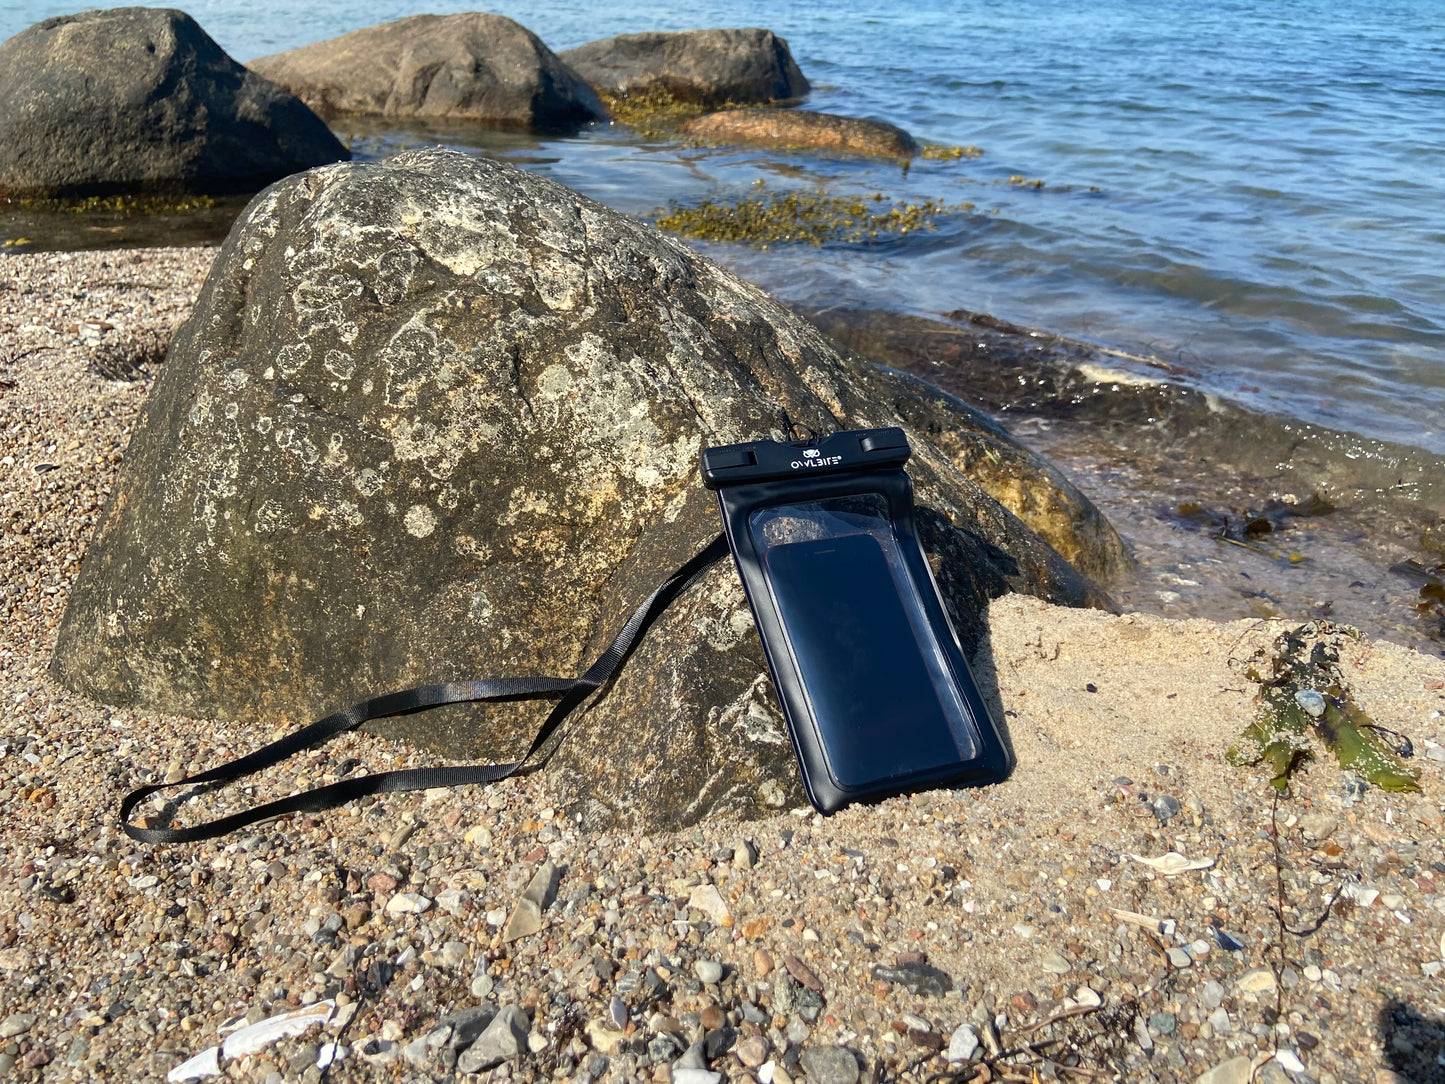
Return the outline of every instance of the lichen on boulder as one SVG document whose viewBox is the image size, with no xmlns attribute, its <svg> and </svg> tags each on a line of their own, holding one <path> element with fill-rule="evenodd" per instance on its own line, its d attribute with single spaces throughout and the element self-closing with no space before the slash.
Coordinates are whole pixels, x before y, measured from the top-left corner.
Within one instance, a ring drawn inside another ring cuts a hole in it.
<svg viewBox="0 0 1445 1084">
<path fill-rule="evenodd" d="M 300 723 L 384 691 L 464 677 L 579 673 L 658 583 L 719 531 L 717 508 L 697 476 L 703 446 L 785 434 L 797 423 L 817 431 L 900 424 L 909 432 L 923 538 L 966 648 L 981 644 L 988 600 L 1012 588 L 1065 604 L 1108 605 L 1106 596 L 962 473 L 945 443 L 997 442 L 1001 435 L 955 401 L 835 348 L 811 324 L 676 240 L 545 179 L 501 164 L 439 149 L 297 175 L 261 193 L 237 222 L 151 393 L 111 500 L 70 597 L 52 667 L 61 683 L 102 701 L 160 711 Z M 719 810 L 745 816 L 799 800 L 794 767 L 735 570 L 717 565 L 659 619 L 617 681 L 574 720 L 549 769 L 564 804 L 596 821 L 678 826 Z M 458 758 L 510 758 L 527 744 L 539 715 L 458 706 L 408 717 L 380 729 Z"/>
</svg>

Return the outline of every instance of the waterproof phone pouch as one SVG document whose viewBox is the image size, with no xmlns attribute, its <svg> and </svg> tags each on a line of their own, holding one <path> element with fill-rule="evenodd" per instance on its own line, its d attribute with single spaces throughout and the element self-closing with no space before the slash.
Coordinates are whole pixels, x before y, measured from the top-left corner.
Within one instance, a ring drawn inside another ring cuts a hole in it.
<svg viewBox="0 0 1445 1084">
<path fill-rule="evenodd" d="M 974 683 L 917 536 L 911 482 L 902 467 L 911 453 L 901 428 L 838 432 L 822 440 L 791 442 L 761 441 L 706 449 L 702 458 L 704 483 L 717 492 L 727 538 L 756 623 L 811 803 L 823 813 L 851 803 L 939 785 L 980 785 L 1006 779 L 1014 762 Z"/>
</svg>

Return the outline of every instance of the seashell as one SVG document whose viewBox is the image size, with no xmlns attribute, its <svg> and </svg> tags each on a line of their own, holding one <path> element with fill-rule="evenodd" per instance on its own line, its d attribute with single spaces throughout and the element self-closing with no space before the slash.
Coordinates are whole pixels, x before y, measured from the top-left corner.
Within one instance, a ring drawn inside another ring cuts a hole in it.
<svg viewBox="0 0 1445 1084">
<path fill-rule="evenodd" d="M 1128 857 L 1168 876 L 1176 876 L 1189 871 L 1208 869 L 1214 866 L 1214 859 L 1189 859 L 1177 852 L 1172 851 L 1155 858 L 1146 857 L 1130 853 Z"/>
</svg>

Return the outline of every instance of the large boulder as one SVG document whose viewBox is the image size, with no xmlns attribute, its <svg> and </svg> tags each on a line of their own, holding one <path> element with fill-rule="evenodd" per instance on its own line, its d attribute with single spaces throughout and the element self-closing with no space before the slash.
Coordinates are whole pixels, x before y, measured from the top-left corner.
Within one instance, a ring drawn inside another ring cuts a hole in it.
<svg viewBox="0 0 1445 1084">
<path fill-rule="evenodd" d="M 250 68 L 291 91 L 322 115 L 357 114 L 397 117 L 439 117 L 535 127 L 568 127 L 606 118 L 595 92 L 529 30 L 504 16 L 472 12 L 448 15 L 414 15 L 250 62 Z"/>
<path fill-rule="evenodd" d="M 688 120 L 681 125 L 682 132 L 704 142 L 725 144 L 744 143 L 787 149 L 808 149 L 842 154 L 893 159 L 908 159 L 920 154 L 920 146 L 908 132 L 890 123 L 806 110 L 753 108 L 720 111 Z"/>
<path fill-rule="evenodd" d="M 662 93 L 679 100 L 716 108 L 728 103 L 742 104 L 761 103 L 799 98 L 809 93 L 810 85 L 792 57 L 786 41 L 767 29 L 748 28 L 626 34 L 596 41 L 562 52 L 561 57 L 597 90 L 616 98 Z"/>
<path fill-rule="evenodd" d="M 64 685 L 106 702 L 198 715 L 301 722 L 385 690 L 470 676 L 579 673 L 657 583 L 720 530 L 714 498 L 698 481 L 703 446 L 789 432 L 900 424 L 909 432 L 923 534 L 952 614 L 969 649 L 982 643 L 987 600 L 1013 588 L 1061 603 L 1107 605 L 1106 597 L 955 466 L 961 448 L 994 448 L 1007 438 L 952 399 L 833 347 L 812 325 L 678 241 L 543 178 L 493 162 L 435 149 L 372 164 L 331 166 L 280 182 L 256 198 L 232 230 L 151 394 L 60 628 L 52 671 Z M 554 773 L 569 808 L 639 825 L 683 824 L 716 809 L 746 815 L 798 800 L 793 763 L 734 568 L 719 564 L 667 611 L 612 688 L 572 724 Z M 537 709 L 511 714 L 458 705 L 380 728 L 459 757 L 515 755 L 538 723 Z M 1038 463 L 1018 449 L 1019 471 Z"/>
<path fill-rule="evenodd" d="M 348 159 L 350 153 L 302 102 L 235 62 L 186 14 L 173 10 L 132 7 L 90 11 L 47 19 L 0 44 L 0 195 L 71 195 L 156 189 L 255 190 L 282 176 L 318 165 Z"/>
</svg>

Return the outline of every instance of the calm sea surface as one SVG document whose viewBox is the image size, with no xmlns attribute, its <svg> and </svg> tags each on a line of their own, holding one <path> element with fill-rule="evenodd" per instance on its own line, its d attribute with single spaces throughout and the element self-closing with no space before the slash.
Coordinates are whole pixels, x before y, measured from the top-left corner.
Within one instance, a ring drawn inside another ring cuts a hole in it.
<svg viewBox="0 0 1445 1084">
<path fill-rule="evenodd" d="M 975 205 L 942 218 L 936 231 L 873 245 L 755 251 L 714 245 L 708 251 L 779 295 L 806 303 L 833 301 L 925 313 L 967 308 L 1162 358 L 1195 371 L 1198 385 L 1245 402 L 1314 422 L 1445 452 L 1445 5 L 1433 0 L 1164 3 L 1145 0 L 853 3 L 694 0 L 648 4 L 537 0 L 488 7 L 519 20 L 557 51 L 612 33 L 707 26 L 768 26 L 784 36 L 814 87 L 811 108 L 889 119 L 926 140 L 984 147 L 981 159 L 898 167 L 652 143 L 604 127 L 557 139 L 341 130 L 363 158 L 428 138 L 498 153 L 631 213 L 646 215 L 671 204 L 744 195 L 759 178 L 771 191 L 806 186 Z M 466 2 L 439 0 L 420 9 L 384 0 L 316 0 L 300 9 L 288 0 L 196 0 L 186 8 L 225 49 L 243 61 L 423 10 L 467 10 Z M 0 0 L 0 39 L 77 4 Z M 1018 177 L 1045 181 L 1043 188 L 1008 183 Z"/>
</svg>

